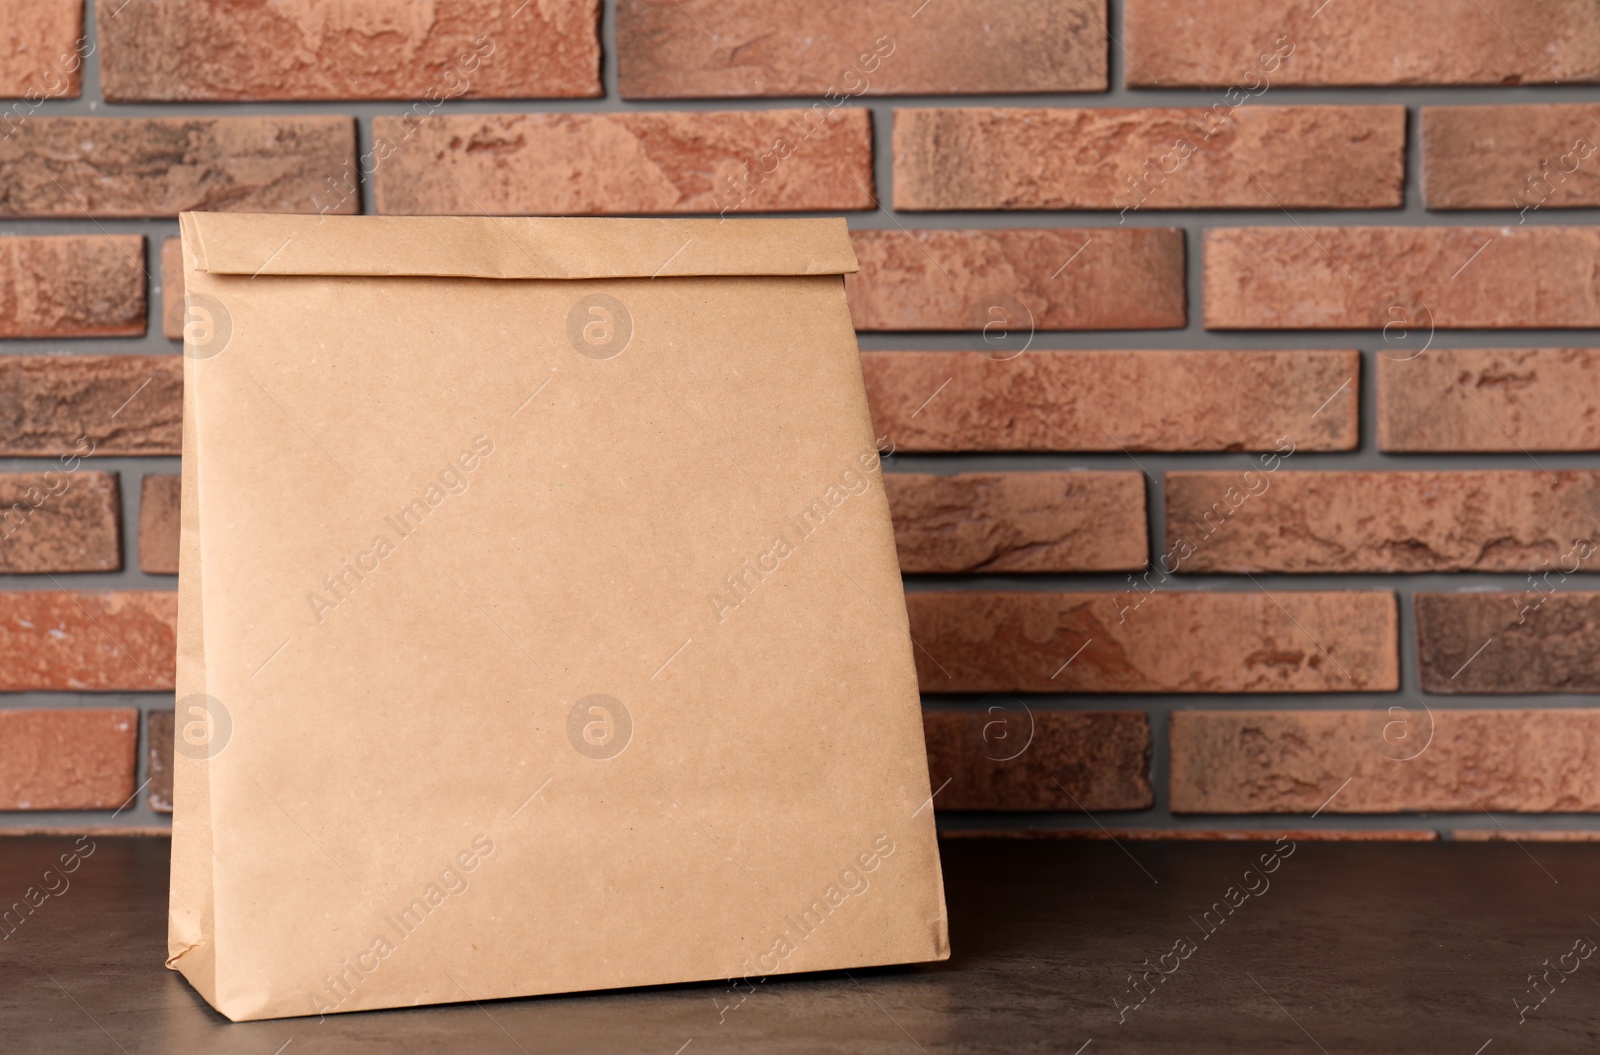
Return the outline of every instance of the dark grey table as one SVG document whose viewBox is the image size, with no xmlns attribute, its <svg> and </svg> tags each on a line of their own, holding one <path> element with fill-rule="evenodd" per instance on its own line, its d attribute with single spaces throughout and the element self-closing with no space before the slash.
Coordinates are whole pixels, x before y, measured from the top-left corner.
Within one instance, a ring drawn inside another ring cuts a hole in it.
<svg viewBox="0 0 1600 1055">
<path fill-rule="evenodd" d="M 168 843 L 157 838 L 101 838 L 66 890 L 0 943 L 0 1052 L 144 1053 L 463 1052 L 789 1053 L 1044 1052 L 1277 1053 L 1402 1052 L 1408 1055 L 1492 1055 L 1600 1051 L 1600 957 L 1581 954 L 1600 934 L 1600 845 L 1300 843 L 1272 874 L 1244 876 L 1271 844 L 946 840 L 943 849 L 954 955 L 948 964 L 783 978 L 760 986 L 734 1009 L 727 985 L 695 985 L 230 1025 L 163 966 Z M 73 840 L 30 837 L 0 839 L 0 903 L 21 895 Z"/>
</svg>

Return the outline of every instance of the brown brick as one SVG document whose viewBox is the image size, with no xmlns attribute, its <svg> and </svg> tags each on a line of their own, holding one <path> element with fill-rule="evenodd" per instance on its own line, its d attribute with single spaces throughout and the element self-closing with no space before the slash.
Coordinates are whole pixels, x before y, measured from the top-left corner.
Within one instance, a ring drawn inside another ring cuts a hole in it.
<svg viewBox="0 0 1600 1055">
<path fill-rule="evenodd" d="M 982 711 L 925 711 L 924 716 L 934 806 L 938 810 L 1127 810 L 1148 808 L 1154 801 L 1149 775 L 1150 727 L 1144 712 L 1070 712 L 1030 709 L 1019 700 L 1009 700 Z"/>
<path fill-rule="evenodd" d="M 1465 452 L 1600 451 L 1600 351 L 1589 349 L 1431 349 L 1426 352 L 1378 355 L 1378 432 L 1380 449 L 1401 452 Z"/>
<path fill-rule="evenodd" d="M 1183 231 L 1172 228 L 1097 228 L 1091 229 L 935 230 L 856 230 L 851 232 L 861 271 L 844 278 L 857 330 L 983 330 L 987 326 L 1002 326 L 1006 331 L 1171 328 L 1187 325 Z"/>
<path fill-rule="evenodd" d="M 743 213 L 810 210 L 851 210 L 874 208 L 871 120 L 868 111 L 854 107 L 817 117 L 805 109 L 730 112 L 531 113 L 442 116 L 408 126 L 403 117 L 374 118 L 375 143 L 394 149 L 374 175 L 377 212 L 395 214 L 515 214 Z"/>
<path fill-rule="evenodd" d="M 985 592 L 911 592 L 906 597 L 921 687 L 928 692 L 1028 692 L 1167 693 L 1394 691 L 1398 686 L 1397 611 L 1393 595 L 1386 592 L 1185 592 L 1162 587 L 1154 574 L 1123 593 Z"/>
<path fill-rule="evenodd" d="M 974 351 L 934 352 L 862 352 L 861 361 L 876 429 L 902 451 L 1192 451 L 1275 450 L 1289 436 L 1300 450 L 1353 450 L 1358 443 L 1358 351 L 1033 351 L 1007 359 Z"/>
<path fill-rule="evenodd" d="M 3 24 L 0 28 L 0 98 L 26 99 L 23 104 L 0 111 L 0 135 L 42 100 L 80 97 L 83 59 L 90 48 L 79 44 L 83 23 L 83 0 L 14 0 L 3 5 Z"/>
<path fill-rule="evenodd" d="M 41 356 L 0 356 L 0 456 L 96 455 L 176 455 L 181 453 L 182 357 L 177 355 Z"/>
<path fill-rule="evenodd" d="M 162 322 L 163 336 L 173 340 L 182 340 L 185 322 L 184 283 L 184 270 L 181 248 L 181 239 L 175 237 L 163 239 L 160 258 L 161 278 Z"/>
<path fill-rule="evenodd" d="M 1098 827 L 1082 829 L 1040 828 L 1026 829 L 957 829 L 941 828 L 939 839 L 1058 839 L 1180 841 L 1319 842 L 1438 842 L 1439 834 L 1436 830 L 1416 829 L 1287 829 L 1265 828 L 1214 829 L 1194 828 L 1131 828 Z"/>
<path fill-rule="evenodd" d="M 173 689 L 175 656 L 176 592 L 136 591 L 105 593 L 43 591 L 0 593 L 0 691 L 151 691 Z"/>
<path fill-rule="evenodd" d="M 1429 209 L 1516 209 L 1524 216 L 1539 209 L 1600 205 L 1600 105 L 1524 105 L 1514 106 L 1430 107 L 1422 109 L 1425 201 Z"/>
<path fill-rule="evenodd" d="M 1572 227 L 1408 228 L 1346 228 L 1280 226 L 1244 229 L 1212 229 L 1205 232 L 1205 320 L 1207 329 L 1373 329 L 1406 323 L 1409 331 L 1437 328 L 1584 328 L 1600 326 L 1600 288 L 1590 276 L 1600 265 L 1600 229 Z"/>
<path fill-rule="evenodd" d="M 1450 839 L 1457 841 L 1488 842 L 1514 841 L 1519 842 L 1589 842 L 1600 841 L 1600 830 L 1567 829 L 1563 830 L 1531 830 L 1521 829 L 1509 831 L 1497 827 L 1485 829 L 1453 829 L 1448 832 Z"/>
<path fill-rule="evenodd" d="M 108 236 L 0 237 L 0 338 L 52 338 L 144 335 L 146 323 L 146 279 L 143 236 L 131 235 Z"/>
<path fill-rule="evenodd" d="M 1528 578 L 1527 589 L 1513 592 L 1418 593 L 1414 599 L 1422 685 L 1425 692 L 1448 694 L 1600 693 L 1600 593 L 1566 590 L 1565 567 L 1592 573 L 1596 562 L 1593 548 L 1582 547 L 1567 560 Z"/>
<path fill-rule="evenodd" d="M 173 804 L 174 711 L 161 710 L 148 712 L 146 718 L 146 731 L 149 786 L 148 803 L 153 812 L 172 813 Z"/>
<path fill-rule="evenodd" d="M 893 473 L 883 476 L 892 512 L 901 570 L 905 572 L 1081 572 L 1143 569 L 1148 561 L 1143 473 L 1134 472 L 1028 472 L 943 475 Z"/>
<path fill-rule="evenodd" d="M 807 3 L 776 4 L 747 0 L 620 0 L 617 12 L 618 73 L 623 98 L 768 97 L 801 96 L 837 99 L 861 95 L 962 94 L 1103 91 L 1107 86 L 1106 0 L 1084 0 L 1075 4 L 1021 4 L 1008 0 L 949 0 L 896 12 L 854 0 L 813 0 Z"/>
<path fill-rule="evenodd" d="M 1175 711 L 1170 717 L 1172 811 L 1178 813 L 1380 813 L 1404 811 L 1477 812 L 1488 810 L 1523 812 L 1592 811 L 1600 809 L 1600 771 L 1592 761 L 1600 749 L 1600 710 L 1423 710 L 1416 707 L 1399 716 L 1380 705 L 1370 710 L 1309 711 Z"/>
<path fill-rule="evenodd" d="M 49 710 L 0 710 L 0 810 L 61 810 L 118 809 L 133 795 L 137 736 L 138 710 L 130 708 L 85 709 L 64 708 Z"/>
<path fill-rule="evenodd" d="M 177 574 L 180 518 L 180 475 L 148 474 L 142 477 L 139 524 L 139 562 L 141 570 L 148 574 Z"/>
<path fill-rule="evenodd" d="M 120 505 L 117 476 L 113 473 L 76 471 L 55 467 L 42 472 L 0 474 L 0 574 L 114 571 L 122 568 L 120 540 Z"/>
<path fill-rule="evenodd" d="M 1171 567 L 1184 572 L 1509 572 L 1542 570 L 1544 562 L 1557 563 L 1578 539 L 1600 538 L 1600 471 L 1497 471 L 1173 472 L 1166 474 L 1166 538 Z"/>
<path fill-rule="evenodd" d="M 1404 204 L 1405 106 L 1252 106 L 1225 117 L 1204 109 L 1145 108 L 953 109 L 896 110 L 894 117 L 895 207 L 901 210 L 1064 209 L 1107 210 L 1215 208 L 1397 208 Z"/>
<path fill-rule="evenodd" d="M 600 96 L 599 0 L 553 0 L 516 4 L 476 0 L 436 0 L 426 5 L 407 0 L 365 0 L 359 5 L 320 4 L 313 0 L 280 0 L 264 4 L 239 4 L 216 0 L 191 3 L 118 3 L 98 5 L 103 90 L 108 101 L 421 99 L 417 113 L 432 113 L 442 100 L 457 98 L 543 98 Z"/>
<path fill-rule="evenodd" d="M 173 217 L 182 211 L 359 213 L 359 197 L 329 193 L 329 188 L 356 170 L 355 121 L 345 116 L 301 115 L 291 116 L 120 118 L 32 117 L 8 141 L 0 141 L 0 217 Z"/>
<path fill-rule="evenodd" d="M 1588 0 L 1363 0 L 1308 4 L 1298 0 L 1230 0 L 1226 3 L 1198 3 L 1193 0 L 1127 0 L 1123 42 L 1127 49 L 1127 81 L 1130 87 L 1213 87 L 1238 89 L 1226 99 L 1233 104 L 1277 86 L 1428 85 L 1590 83 L 1600 80 L 1600 25 Z"/>
</svg>

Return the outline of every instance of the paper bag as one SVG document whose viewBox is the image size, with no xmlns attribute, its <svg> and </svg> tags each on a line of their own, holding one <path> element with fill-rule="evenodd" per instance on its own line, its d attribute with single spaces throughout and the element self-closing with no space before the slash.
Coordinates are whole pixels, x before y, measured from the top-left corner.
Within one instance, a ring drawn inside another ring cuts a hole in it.
<svg viewBox="0 0 1600 1055">
<path fill-rule="evenodd" d="M 175 803 L 169 960 L 219 1012 L 239 1020 L 701 980 L 759 981 L 776 974 L 946 958 L 947 934 L 917 687 L 888 508 L 841 276 L 857 267 L 842 220 L 333 218 L 192 214 L 181 217 L 187 298 Z"/>
</svg>

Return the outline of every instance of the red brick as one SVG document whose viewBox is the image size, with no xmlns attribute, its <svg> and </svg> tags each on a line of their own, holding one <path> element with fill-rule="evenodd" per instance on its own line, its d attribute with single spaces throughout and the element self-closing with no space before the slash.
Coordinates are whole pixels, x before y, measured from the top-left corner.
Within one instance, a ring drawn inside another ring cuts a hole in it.
<svg viewBox="0 0 1600 1055">
<path fill-rule="evenodd" d="M 935 230 L 856 230 L 851 232 L 861 271 L 844 278 L 857 330 L 980 330 L 998 325 L 1007 331 L 1172 328 L 1187 325 L 1183 231 L 1172 228 L 1097 228 L 1091 229 Z"/>
<path fill-rule="evenodd" d="M 0 574 L 114 571 L 122 568 L 120 540 L 120 506 L 117 477 L 114 473 L 70 471 L 59 465 L 42 472 L 0 474 Z"/>
<path fill-rule="evenodd" d="M 1300 0 L 1127 0 L 1123 42 L 1127 49 L 1127 81 L 1130 87 L 1237 87 L 1232 103 L 1276 86 L 1430 85 L 1592 83 L 1600 79 L 1600 25 L 1588 0 L 1337 0 L 1308 4 Z"/>
<path fill-rule="evenodd" d="M 1172 566 L 1184 572 L 1392 573 L 1461 571 L 1510 572 L 1535 570 L 1559 560 L 1577 540 L 1600 535 L 1600 472 L 1528 470 L 1493 471 L 1257 472 L 1173 472 L 1166 474 L 1166 538 Z"/>
<path fill-rule="evenodd" d="M 1423 710 L 1417 707 L 1398 717 L 1381 705 L 1370 710 L 1310 711 L 1173 712 L 1169 720 L 1172 810 L 1176 813 L 1384 813 L 1404 811 L 1475 812 L 1563 812 L 1600 810 L 1600 774 L 1592 760 L 1600 748 L 1600 710 Z"/>
<path fill-rule="evenodd" d="M 181 453 L 182 357 L 177 355 L 41 356 L 0 356 L 0 457 L 99 455 L 176 455 Z"/>
<path fill-rule="evenodd" d="M 1600 326 L 1600 288 L 1591 277 L 1600 264 L 1600 230 L 1578 227 L 1406 228 L 1345 228 L 1279 226 L 1267 228 L 1207 230 L 1205 237 L 1205 320 L 1207 329 L 1381 329 L 1414 318 L 1408 329 L 1457 328 L 1586 328 Z"/>
<path fill-rule="evenodd" d="M 356 170 L 355 122 L 351 117 L 327 115 L 117 118 L 32 117 L 8 140 L 0 141 L 0 218 L 174 217 L 181 211 L 304 213 L 321 211 L 359 213 L 358 197 L 335 198 L 327 188 Z"/>
<path fill-rule="evenodd" d="M 0 136 L 16 120 L 44 100 L 80 97 L 83 60 L 91 48 L 79 44 L 83 26 L 83 0 L 17 0 L 4 4 L 3 24 L 0 28 L 0 98 L 22 99 L 26 102 L 0 113 Z"/>
<path fill-rule="evenodd" d="M 176 592 L 133 591 L 109 593 L 41 592 L 0 592 L 0 691 L 156 691 L 174 688 Z"/>
<path fill-rule="evenodd" d="M 1394 596 L 1386 592 L 1185 592 L 1162 588 L 1152 572 L 1151 583 L 1122 593 L 986 592 L 911 592 L 906 597 L 920 683 L 925 692 L 1006 692 L 1187 693 L 1389 691 L 1398 688 L 1397 613 Z"/>
<path fill-rule="evenodd" d="M 1524 216 L 1539 209 L 1600 205 L 1600 105 L 1522 105 L 1514 106 L 1431 107 L 1422 108 L 1425 200 L 1429 209 L 1516 209 Z"/>
<path fill-rule="evenodd" d="M 891 473 L 883 477 L 893 516 L 900 566 L 903 572 L 1080 572 L 1143 569 L 1148 560 L 1143 473 L 1134 472 L 1031 472 L 942 475 Z"/>
<path fill-rule="evenodd" d="M 96 236 L 0 237 L 0 338 L 51 338 L 121 336 L 143 336 L 146 327 L 144 238 L 136 235 Z"/>
<path fill-rule="evenodd" d="M 173 813 L 174 711 L 161 710 L 148 712 L 146 719 L 146 732 L 149 784 L 148 803 L 153 812 Z"/>
<path fill-rule="evenodd" d="M 1439 833 L 1433 830 L 1411 829 L 1277 829 L 1131 828 L 1098 827 L 1082 829 L 1040 828 L 1026 829 L 941 829 L 939 839 L 1057 839 L 1181 841 L 1319 842 L 1438 842 Z"/>
<path fill-rule="evenodd" d="M 1589 349 L 1431 349 L 1422 355 L 1410 352 L 1378 355 L 1378 437 L 1381 450 L 1401 452 L 1523 452 L 1600 450 L 1600 351 Z"/>
<path fill-rule="evenodd" d="M 623 98 L 768 97 L 798 96 L 836 98 L 865 95 L 956 94 L 1105 91 L 1107 84 L 1106 0 L 1083 0 L 1074 4 L 1022 4 L 1009 0 L 949 0 L 896 12 L 854 0 L 813 0 L 807 3 L 776 4 L 755 0 L 620 0 L 617 11 L 618 74 Z"/>
<path fill-rule="evenodd" d="M 75 810 L 120 808 L 133 794 L 139 711 L 131 708 L 97 709 L 64 708 L 51 710 L 0 710 L 0 810 Z"/>
<path fill-rule="evenodd" d="M 1144 712 L 1070 712 L 1029 709 L 1020 701 L 1007 701 L 981 711 L 925 711 L 924 716 L 934 806 L 938 810 L 1129 810 L 1149 808 L 1154 801 L 1149 775 L 1150 727 Z"/>
<path fill-rule="evenodd" d="M 148 574 L 177 574 L 180 518 L 180 476 L 148 474 L 142 477 L 139 524 L 139 562 L 141 570 Z"/>
<path fill-rule="evenodd" d="M 181 238 L 165 238 L 162 243 L 160 262 L 161 275 L 162 323 L 163 336 L 173 340 L 182 340 L 185 320 L 185 302 L 184 268 L 181 249 Z"/>
<path fill-rule="evenodd" d="M 600 96 L 599 0 L 548 0 L 518 4 L 473 0 L 434 0 L 426 5 L 407 0 L 367 0 L 350 6 L 294 0 L 249 5 L 217 0 L 183 3 L 101 3 L 97 9 L 104 93 L 108 101 L 180 101 L 393 99 L 418 101 L 423 113 L 452 98 L 543 98 Z"/>
<path fill-rule="evenodd" d="M 1574 591 L 1564 569 L 1593 572 L 1597 554 L 1585 546 L 1567 559 L 1528 577 L 1524 590 L 1505 592 L 1418 593 L 1414 599 L 1422 690 L 1442 694 L 1471 694 L 1600 693 L 1600 593 Z"/>
<path fill-rule="evenodd" d="M 1033 351 L 1008 359 L 973 351 L 939 352 L 884 351 L 860 354 L 876 430 L 902 451 L 1198 451 L 1275 450 L 1287 436 L 1302 450 L 1352 450 L 1359 443 L 1357 391 L 1360 356 L 1356 351 Z"/>
<path fill-rule="evenodd" d="M 1600 830 L 1532 830 L 1520 829 L 1509 831 L 1497 827 L 1485 829 L 1454 829 L 1449 831 L 1449 838 L 1455 841 L 1490 842 L 1512 841 L 1519 842 L 1589 842 L 1600 841 Z"/>
<path fill-rule="evenodd" d="M 530 113 L 439 116 L 423 123 L 387 116 L 374 118 L 375 145 L 394 150 L 374 174 L 377 212 L 395 214 L 515 214 L 743 213 L 812 210 L 849 210 L 874 208 L 870 113 L 852 108 L 814 116 L 809 110 L 594 113 Z M 771 172 L 763 178 L 758 167 L 771 165 Z"/>
<path fill-rule="evenodd" d="M 1089 210 L 1173 209 L 1392 208 L 1404 205 L 1405 108 L 1401 106 L 1252 106 L 1223 116 L 1206 109 L 1147 108 L 949 109 L 897 110 L 894 115 L 895 207 L 901 210 L 1068 209 Z"/>
</svg>

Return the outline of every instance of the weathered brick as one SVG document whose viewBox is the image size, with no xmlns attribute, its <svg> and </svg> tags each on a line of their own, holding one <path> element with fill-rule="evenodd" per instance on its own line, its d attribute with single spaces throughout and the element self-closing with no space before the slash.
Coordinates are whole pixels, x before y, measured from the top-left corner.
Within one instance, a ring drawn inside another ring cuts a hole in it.
<svg viewBox="0 0 1600 1055">
<path fill-rule="evenodd" d="M 148 474 L 142 477 L 139 524 L 139 562 L 141 570 L 148 574 L 178 574 L 180 511 L 180 475 Z"/>
<path fill-rule="evenodd" d="M 181 238 L 165 238 L 162 243 L 160 261 L 163 335 L 170 339 L 182 341 L 185 321 L 185 291 L 184 268 L 181 249 Z"/>
<path fill-rule="evenodd" d="M 1127 827 L 1051 828 L 1021 829 L 962 829 L 940 828 L 939 839 L 1019 839 L 1042 840 L 1064 839 L 1113 840 L 1154 840 L 1279 842 L 1417 842 L 1438 841 L 1439 832 L 1429 829 L 1330 829 L 1236 828 L 1232 829 Z"/>
<path fill-rule="evenodd" d="M 948 0 L 895 12 L 856 0 L 813 0 L 809 3 L 775 4 L 751 0 L 620 0 L 617 12 L 618 73 L 623 98 L 652 98 L 820 96 L 835 99 L 859 95 L 958 94 L 1103 91 L 1107 86 L 1106 0 L 1084 0 L 1075 4 L 1020 4 L 1007 0 Z"/>
<path fill-rule="evenodd" d="M 1398 687 L 1397 611 L 1394 596 L 1386 592 L 1187 592 L 1164 589 L 1154 573 L 1124 593 L 987 592 L 911 592 L 906 597 L 919 680 L 925 692 L 1033 692 L 1166 693 L 1393 691 Z"/>
<path fill-rule="evenodd" d="M 1600 80 L 1600 28 L 1589 0 L 1363 0 L 1308 4 L 1297 0 L 1127 0 L 1123 43 L 1127 49 L 1127 81 L 1130 87 L 1213 87 L 1237 89 L 1227 100 L 1238 103 L 1273 86 L 1428 85 L 1590 83 Z"/>
<path fill-rule="evenodd" d="M 0 356 L 0 456 L 151 455 L 181 454 L 182 357 L 177 355 L 41 356 Z"/>
<path fill-rule="evenodd" d="M 924 711 L 924 720 L 934 805 L 937 810 L 1123 810 L 1148 808 L 1154 801 L 1149 775 L 1150 727 L 1144 712 L 1071 712 L 1030 709 L 1019 700 L 1007 700 L 982 711 Z"/>
<path fill-rule="evenodd" d="M 893 473 L 883 476 L 893 518 L 901 570 L 907 572 L 1078 572 L 1144 569 L 1148 556 L 1143 473 L 1134 472 L 1029 472 L 944 475 Z"/>
<path fill-rule="evenodd" d="M 897 109 L 894 116 L 894 205 L 899 210 L 1063 209 L 1106 210 L 1217 208 L 1389 208 L 1404 205 L 1405 106 L 1252 106 L 1224 116 L 1202 108 Z"/>
<path fill-rule="evenodd" d="M 852 314 L 857 330 L 977 330 L 998 326 L 1008 333 L 1053 330 L 1180 328 L 1187 322 L 1183 231 L 1172 228 L 1100 228 L 1090 229 L 932 230 L 854 230 L 851 234 L 861 271 L 844 277 Z"/>
<path fill-rule="evenodd" d="M 1541 208 L 1565 208 L 1600 204 L 1600 106 L 1572 104 L 1503 106 L 1427 107 L 1422 110 L 1424 196 L 1429 209 L 1516 209 L 1524 216 Z"/>
<path fill-rule="evenodd" d="M 355 121 L 345 116 L 301 115 L 293 116 L 115 118 L 32 117 L 8 140 L 0 140 L 0 217 L 173 217 L 183 211 L 359 213 L 359 197 L 329 195 L 328 186 L 356 171 Z"/>
<path fill-rule="evenodd" d="M 484 0 L 435 0 L 425 5 L 406 0 L 372 0 L 346 5 L 289 0 L 253 5 L 214 0 L 191 3 L 138 2 L 99 4 L 98 21 L 104 93 L 109 101 L 389 99 L 420 100 L 418 113 L 431 113 L 442 101 L 457 98 L 526 98 L 595 97 L 604 94 L 600 79 L 599 0 L 543 0 L 515 5 Z"/>
<path fill-rule="evenodd" d="M 79 810 L 120 808 L 134 792 L 138 710 L 130 708 L 83 709 L 64 708 L 49 710 L 0 710 L 0 810 Z"/>
<path fill-rule="evenodd" d="M 1519 828 L 1513 832 L 1495 826 L 1494 828 L 1456 829 L 1449 830 L 1449 837 L 1456 841 L 1491 842 L 1513 841 L 1518 842 L 1591 842 L 1600 841 L 1600 830 L 1573 829 L 1533 830 Z"/>
<path fill-rule="evenodd" d="M 451 115 L 416 123 L 399 116 L 374 119 L 375 143 L 393 150 L 374 175 L 377 212 L 396 214 L 519 214 L 741 213 L 808 210 L 850 210 L 874 208 L 870 113 L 858 108 L 833 111 L 781 110 L 705 112 L 549 113 Z"/>
<path fill-rule="evenodd" d="M 52 338 L 144 335 L 146 323 L 146 279 L 143 237 L 135 235 L 97 236 L 0 237 L 0 338 Z"/>
<path fill-rule="evenodd" d="M 1600 326 L 1600 288 L 1590 276 L 1600 265 L 1600 229 L 1572 227 L 1406 228 L 1346 228 L 1280 226 L 1244 229 L 1212 229 L 1205 232 L 1205 321 L 1208 329 L 1380 329 L 1404 322 L 1408 331 L 1441 328 L 1584 328 Z"/>
<path fill-rule="evenodd" d="M 0 592 L 0 691 L 138 691 L 173 689 L 175 655 L 176 592 L 135 591 L 108 593 L 43 591 L 35 592 Z"/>
<path fill-rule="evenodd" d="M 1380 354 L 1377 359 L 1378 433 L 1380 449 L 1399 452 L 1600 451 L 1600 351 L 1589 349 L 1431 349 L 1424 353 Z"/>
<path fill-rule="evenodd" d="M 79 45 L 83 22 L 83 0 L 14 0 L 3 5 L 3 24 L 0 28 L 0 98 L 25 100 L 0 112 L 0 135 L 44 100 L 80 97 L 83 59 L 91 50 L 87 44 Z"/>
<path fill-rule="evenodd" d="M 1361 355 L 1352 351 L 1033 351 L 1008 359 L 973 351 L 941 352 L 862 352 L 863 372 L 876 429 L 903 451 L 1191 451 L 1276 450 L 1287 436 L 1300 450 L 1352 450 L 1359 443 L 1357 383 Z"/>
<path fill-rule="evenodd" d="M 148 712 L 146 718 L 147 761 L 149 781 L 148 804 L 154 812 L 172 813 L 173 806 L 174 711 L 160 710 Z"/>
<path fill-rule="evenodd" d="M 1529 572 L 1557 562 L 1581 539 L 1600 538 L 1600 471 L 1498 470 L 1492 471 L 1173 472 L 1166 474 L 1166 538 L 1171 567 L 1184 572 Z"/>
<path fill-rule="evenodd" d="M 1600 771 L 1592 761 L 1600 749 L 1600 710 L 1424 710 L 1415 706 L 1402 714 L 1380 705 L 1370 710 L 1308 711 L 1176 711 L 1169 717 L 1172 810 L 1176 813 L 1376 813 L 1405 811 L 1474 812 L 1484 811 L 1558 812 L 1600 809 Z"/>
<path fill-rule="evenodd" d="M 54 467 L 42 472 L 0 474 L 0 574 L 114 571 L 122 568 L 120 540 L 120 503 L 116 473 L 75 471 Z"/>
<path fill-rule="evenodd" d="M 1568 590 L 1566 569 L 1594 570 L 1595 552 L 1584 546 L 1567 559 L 1528 577 L 1528 587 L 1518 592 L 1419 593 L 1414 597 L 1421 680 L 1425 692 L 1445 694 L 1600 693 L 1600 593 Z"/>
</svg>

